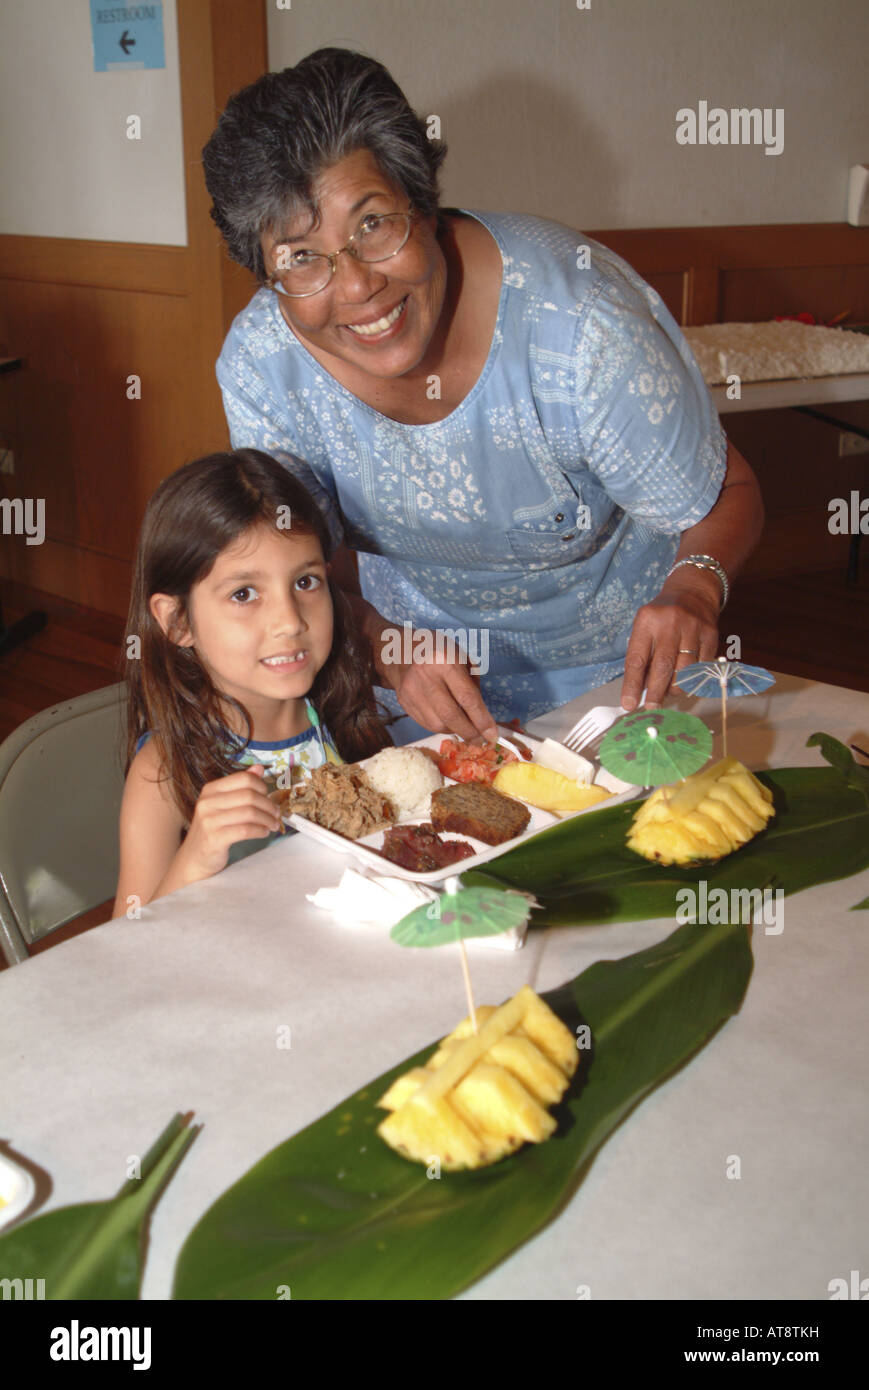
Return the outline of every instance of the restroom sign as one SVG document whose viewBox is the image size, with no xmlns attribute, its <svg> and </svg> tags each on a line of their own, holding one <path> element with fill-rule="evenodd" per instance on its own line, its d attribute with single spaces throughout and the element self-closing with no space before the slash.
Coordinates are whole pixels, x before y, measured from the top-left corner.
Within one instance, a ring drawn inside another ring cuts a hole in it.
<svg viewBox="0 0 869 1390">
<path fill-rule="evenodd" d="M 112 4 L 109 0 L 90 0 L 94 68 L 96 72 L 126 69 L 165 69 L 165 58 L 163 28 L 163 6 L 159 0 L 155 3 Z"/>
</svg>

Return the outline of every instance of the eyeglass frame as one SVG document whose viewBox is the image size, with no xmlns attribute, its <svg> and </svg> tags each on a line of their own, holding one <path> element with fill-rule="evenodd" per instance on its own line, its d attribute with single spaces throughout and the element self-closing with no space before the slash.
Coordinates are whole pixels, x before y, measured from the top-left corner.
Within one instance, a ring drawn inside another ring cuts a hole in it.
<svg viewBox="0 0 869 1390">
<path fill-rule="evenodd" d="M 267 278 L 265 282 L 267 287 L 288 297 L 299 298 L 310 297 L 323 291 L 330 285 L 337 270 L 338 257 L 345 252 L 353 256 L 359 264 L 380 264 L 400 253 L 410 239 L 414 223 L 418 220 L 418 214 L 412 206 L 407 211 L 387 214 L 366 213 L 360 221 L 359 225 L 346 244 L 332 253 L 318 252 L 309 252 L 313 256 L 317 256 L 329 262 L 330 272 L 329 277 L 322 286 L 315 290 L 298 293 L 287 291 L 279 281 L 281 271 L 275 270 Z M 402 217 L 407 219 L 407 230 L 404 239 L 396 249 L 384 256 L 371 260 L 363 260 L 353 245 L 363 222 L 369 216 L 376 216 L 382 221 Z"/>
</svg>

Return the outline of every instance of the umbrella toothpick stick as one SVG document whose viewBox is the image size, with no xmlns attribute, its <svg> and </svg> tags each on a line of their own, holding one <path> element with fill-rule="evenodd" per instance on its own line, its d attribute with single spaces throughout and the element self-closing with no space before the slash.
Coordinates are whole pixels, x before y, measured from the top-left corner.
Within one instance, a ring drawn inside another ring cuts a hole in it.
<svg viewBox="0 0 869 1390">
<path fill-rule="evenodd" d="M 479 1029 L 464 941 L 465 937 L 493 936 L 526 925 L 531 910 L 539 905 L 531 895 L 510 889 L 484 888 L 464 889 L 459 876 L 452 876 L 446 880 L 443 894 L 434 901 L 415 908 L 391 928 L 390 937 L 405 946 L 436 946 L 457 943 L 460 950 L 461 964 L 469 1016 L 473 1033 L 478 1035 Z"/>
<path fill-rule="evenodd" d="M 478 1033 L 477 1021 L 466 952 L 463 939 L 459 936 L 459 943 L 461 954 L 461 960 L 470 1017 L 474 1035 Z"/>
<path fill-rule="evenodd" d="M 725 758 L 727 755 L 727 691 L 726 682 L 722 682 L 722 726 L 723 754 Z"/>
</svg>

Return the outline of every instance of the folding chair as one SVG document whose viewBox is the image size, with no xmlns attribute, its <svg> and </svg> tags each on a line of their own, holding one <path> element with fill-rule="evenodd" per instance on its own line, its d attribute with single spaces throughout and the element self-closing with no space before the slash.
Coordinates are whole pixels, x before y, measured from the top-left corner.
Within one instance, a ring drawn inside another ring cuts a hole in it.
<svg viewBox="0 0 869 1390">
<path fill-rule="evenodd" d="M 124 684 L 117 684 L 59 704 L 26 721 L 0 745 L 0 945 L 9 965 L 28 959 L 30 946 L 73 919 L 110 898 L 116 890 L 119 864 L 119 813 L 124 781 L 123 744 L 125 731 Z"/>
</svg>

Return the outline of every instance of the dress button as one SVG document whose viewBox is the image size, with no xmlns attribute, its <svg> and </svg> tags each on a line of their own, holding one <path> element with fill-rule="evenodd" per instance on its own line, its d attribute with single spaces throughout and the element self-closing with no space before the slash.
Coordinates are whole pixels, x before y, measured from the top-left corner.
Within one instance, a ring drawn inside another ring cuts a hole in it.
<svg viewBox="0 0 869 1390">
<path fill-rule="evenodd" d="M 565 533 L 562 537 L 563 542 L 568 542 L 575 538 L 575 533 Z"/>
<path fill-rule="evenodd" d="M 564 513 L 560 512 L 555 516 L 555 521 L 560 524 L 564 519 Z"/>
</svg>

